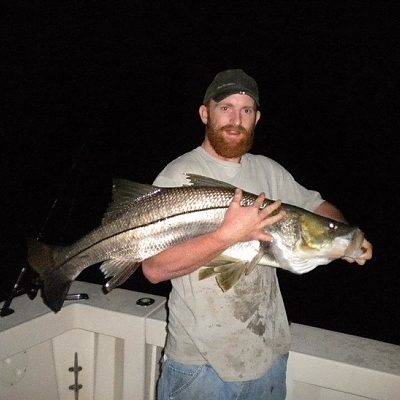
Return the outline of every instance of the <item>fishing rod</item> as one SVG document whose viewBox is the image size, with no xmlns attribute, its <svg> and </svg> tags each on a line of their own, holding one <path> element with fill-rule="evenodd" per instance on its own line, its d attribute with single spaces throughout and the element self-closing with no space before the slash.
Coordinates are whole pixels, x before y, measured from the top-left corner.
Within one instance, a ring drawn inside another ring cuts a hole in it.
<svg viewBox="0 0 400 400">
<path fill-rule="evenodd" d="M 67 173 L 59 192 L 52 204 L 41 228 L 36 238 L 37 241 L 40 241 L 57 205 L 67 186 L 67 184 L 74 170 L 78 170 L 78 176 L 75 185 L 72 198 L 65 223 L 60 237 L 63 237 L 67 226 L 70 219 L 75 200 L 78 190 L 82 168 L 78 169 L 79 161 L 85 147 L 94 134 L 93 126 L 97 120 L 98 121 L 102 122 L 98 115 L 92 125 L 75 155 L 71 167 Z M 18 296 L 26 293 L 31 300 L 35 298 L 42 285 L 38 274 L 25 262 L 9 295 L 6 299 L 0 311 L 0 317 L 4 317 L 13 314 L 14 310 L 10 308 L 13 299 Z M 85 293 L 78 293 L 76 294 L 67 294 L 65 301 L 66 300 L 86 300 L 90 297 Z M 26 286 L 22 286 L 22 282 L 28 273 L 31 275 L 28 283 Z"/>
</svg>

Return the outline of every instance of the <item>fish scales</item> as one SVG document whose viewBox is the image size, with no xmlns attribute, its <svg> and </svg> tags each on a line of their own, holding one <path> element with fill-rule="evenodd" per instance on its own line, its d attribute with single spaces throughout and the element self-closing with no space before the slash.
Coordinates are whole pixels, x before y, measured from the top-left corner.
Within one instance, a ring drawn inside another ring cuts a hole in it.
<svg viewBox="0 0 400 400">
<path fill-rule="evenodd" d="M 214 230 L 219 226 L 234 194 L 232 189 L 219 190 L 215 188 L 194 188 L 190 191 L 180 188 L 164 188 L 132 201 L 127 207 L 123 215 L 105 226 L 101 226 L 93 231 L 71 246 L 66 248 L 58 253 L 55 258 L 55 265 L 46 271 L 43 277 L 51 276 L 55 270 L 65 266 L 64 274 L 74 279 L 88 266 L 117 257 L 127 257 L 133 262 L 139 262 L 167 248 Z M 245 201 L 249 204 L 253 203 L 257 196 L 246 196 Z M 95 245 L 101 244 L 101 249 Z"/>
<path fill-rule="evenodd" d="M 109 240 L 111 245 L 105 255 L 114 255 L 120 249 L 133 249 L 131 245 L 127 245 L 126 242 L 149 237 L 149 234 L 155 235 L 156 231 L 160 237 L 165 230 L 175 229 L 177 236 L 183 224 L 188 225 L 187 221 L 194 223 L 201 217 L 205 217 L 205 221 L 200 220 L 199 223 L 206 228 L 208 222 L 218 214 L 219 218 L 217 223 L 211 223 L 212 228 L 222 222 L 223 216 L 231 201 L 234 194 L 232 190 L 227 189 L 223 191 L 212 188 L 194 188 L 189 192 L 183 188 L 178 188 L 163 188 L 150 195 L 146 199 L 140 198 L 131 203 L 123 216 L 107 225 L 97 228 L 70 247 L 66 248 L 58 254 L 56 260 L 57 264 L 62 264 L 90 249 L 98 243 Z M 252 204 L 257 196 L 246 196 L 247 204 Z M 182 222 L 177 227 L 172 221 Z M 201 213 L 194 217 L 189 216 L 194 213 Z M 194 227 L 191 223 L 190 230 Z M 153 227 L 157 224 L 157 229 Z M 220 211 L 212 212 L 219 209 Z"/>
</svg>

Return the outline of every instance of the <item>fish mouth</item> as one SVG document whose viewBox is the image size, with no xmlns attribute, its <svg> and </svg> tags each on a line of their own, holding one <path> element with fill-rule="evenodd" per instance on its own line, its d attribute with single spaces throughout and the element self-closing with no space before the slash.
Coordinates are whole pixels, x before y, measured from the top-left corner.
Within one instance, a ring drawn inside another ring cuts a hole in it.
<svg viewBox="0 0 400 400">
<path fill-rule="evenodd" d="M 364 249 L 361 247 L 364 239 L 364 235 L 362 231 L 357 228 L 344 235 L 335 238 L 332 243 L 330 250 L 326 255 L 330 258 L 341 258 L 346 257 L 353 258 L 357 258 L 364 253 Z"/>
<path fill-rule="evenodd" d="M 365 250 L 362 248 L 362 244 L 364 240 L 364 233 L 359 229 L 357 229 L 353 234 L 350 242 L 346 249 L 345 248 L 344 255 L 345 257 L 356 258 L 363 254 Z"/>
</svg>

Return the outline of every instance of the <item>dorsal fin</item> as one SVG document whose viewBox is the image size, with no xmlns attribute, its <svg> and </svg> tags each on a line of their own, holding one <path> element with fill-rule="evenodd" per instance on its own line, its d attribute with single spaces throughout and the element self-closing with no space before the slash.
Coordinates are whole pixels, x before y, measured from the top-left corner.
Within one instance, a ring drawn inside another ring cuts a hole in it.
<svg viewBox="0 0 400 400">
<path fill-rule="evenodd" d="M 102 224 L 108 223 L 120 217 L 130 206 L 133 202 L 145 196 L 148 196 L 159 191 L 161 189 L 147 184 L 143 184 L 122 179 L 113 179 L 112 200 L 102 220 Z"/>
<path fill-rule="evenodd" d="M 222 187 L 232 189 L 236 189 L 236 187 L 228 183 L 218 180 L 200 175 L 189 173 L 185 174 L 190 182 L 193 186 L 204 187 Z"/>
</svg>

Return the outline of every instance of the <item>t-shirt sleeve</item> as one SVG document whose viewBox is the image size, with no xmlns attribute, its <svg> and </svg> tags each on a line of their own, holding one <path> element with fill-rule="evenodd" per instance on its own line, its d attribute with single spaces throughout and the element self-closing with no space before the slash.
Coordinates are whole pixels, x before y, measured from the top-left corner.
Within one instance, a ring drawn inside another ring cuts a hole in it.
<svg viewBox="0 0 400 400">
<path fill-rule="evenodd" d="M 284 202 L 290 204 L 303 208 L 309 211 L 314 211 L 324 200 L 320 194 L 320 193 L 314 190 L 309 190 L 297 182 L 292 175 L 282 166 L 276 162 L 272 162 L 277 188 L 278 197 Z"/>
<path fill-rule="evenodd" d="M 161 187 L 178 187 L 189 184 L 189 182 L 186 177 L 185 173 L 192 172 L 187 168 L 182 168 L 182 165 L 175 163 L 170 163 L 164 168 L 156 178 L 153 183 L 153 185 Z"/>
</svg>

